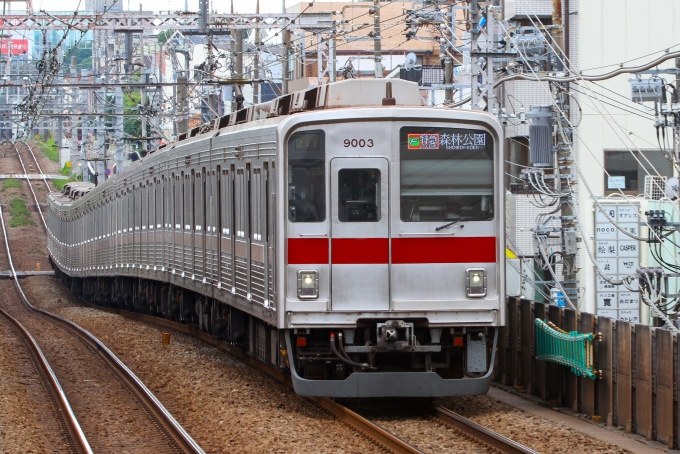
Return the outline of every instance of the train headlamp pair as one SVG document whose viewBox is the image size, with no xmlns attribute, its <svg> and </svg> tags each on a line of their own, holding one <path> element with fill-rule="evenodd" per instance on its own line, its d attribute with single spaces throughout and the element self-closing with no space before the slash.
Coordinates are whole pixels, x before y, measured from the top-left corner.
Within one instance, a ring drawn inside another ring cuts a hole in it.
<svg viewBox="0 0 680 454">
<path fill-rule="evenodd" d="M 487 293 L 487 274 L 485 268 L 470 268 L 466 270 L 466 297 L 484 297 Z"/>
<path fill-rule="evenodd" d="M 317 299 L 319 296 L 319 287 L 318 270 L 299 270 L 297 273 L 297 291 L 299 299 Z"/>
</svg>

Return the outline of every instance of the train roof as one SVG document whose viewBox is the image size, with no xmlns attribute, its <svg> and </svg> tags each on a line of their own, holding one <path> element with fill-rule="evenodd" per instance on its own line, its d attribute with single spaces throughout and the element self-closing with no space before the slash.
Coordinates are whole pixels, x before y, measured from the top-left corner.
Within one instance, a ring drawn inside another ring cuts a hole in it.
<svg viewBox="0 0 680 454">
<path fill-rule="evenodd" d="M 205 134 L 211 131 L 264 119 L 284 116 L 306 111 L 326 109 L 361 107 L 390 106 L 421 107 L 423 103 L 417 83 L 398 79 L 352 79 L 317 86 L 309 89 L 281 96 L 271 101 L 254 105 L 231 113 L 216 119 L 212 122 L 198 126 L 185 133 L 180 134 L 175 142 L 159 147 L 158 151 L 171 148 L 190 138 Z"/>
</svg>

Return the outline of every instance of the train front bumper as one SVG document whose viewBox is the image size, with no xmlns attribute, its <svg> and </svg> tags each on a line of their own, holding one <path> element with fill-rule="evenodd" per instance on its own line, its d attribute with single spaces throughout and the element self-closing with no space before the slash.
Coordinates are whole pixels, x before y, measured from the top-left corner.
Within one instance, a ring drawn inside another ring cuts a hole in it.
<svg viewBox="0 0 680 454">
<path fill-rule="evenodd" d="M 319 396 L 345 398 L 378 397 L 438 397 L 487 394 L 492 379 L 498 333 L 495 329 L 489 368 L 484 376 L 476 378 L 444 379 L 435 372 L 354 372 L 347 378 L 343 380 L 311 380 L 300 377 L 296 372 L 294 361 L 290 361 L 290 370 L 295 392 L 300 395 L 307 396 Z M 289 330 L 286 335 L 286 342 L 288 351 L 294 351 Z"/>
</svg>

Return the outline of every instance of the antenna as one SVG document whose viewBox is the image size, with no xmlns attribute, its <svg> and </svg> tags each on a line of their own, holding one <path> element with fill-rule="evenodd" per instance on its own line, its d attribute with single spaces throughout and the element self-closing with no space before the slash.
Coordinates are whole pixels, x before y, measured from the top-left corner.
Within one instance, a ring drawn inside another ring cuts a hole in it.
<svg viewBox="0 0 680 454">
<path fill-rule="evenodd" d="M 411 70 L 415 68 L 417 60 L 416 54 L 412 52 L 411 52 L 407 54 L 405 59 L 404 66 L 407 70 Z"/>
</svg>

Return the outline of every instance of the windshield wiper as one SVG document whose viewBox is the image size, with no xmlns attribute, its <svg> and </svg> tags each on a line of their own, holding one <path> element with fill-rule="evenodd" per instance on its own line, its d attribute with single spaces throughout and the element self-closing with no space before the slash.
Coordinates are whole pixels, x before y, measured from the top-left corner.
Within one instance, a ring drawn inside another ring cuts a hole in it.
<svg viewBox="0 0 680 454">
<path fill-rule="evenodd" d="M 459 218 L 455 219 L 448 223 L 438 227 L 434 230 L 439 231 L 457 223 L 464 221 L 482 221 L 489 220 L 492 218 L 486 217 L 484 218 Z"/>
</svg>

